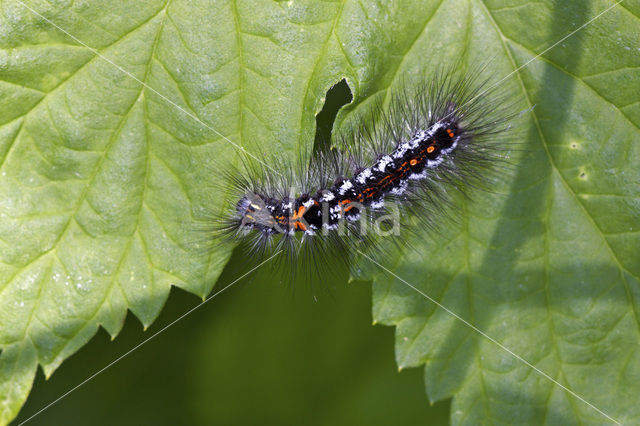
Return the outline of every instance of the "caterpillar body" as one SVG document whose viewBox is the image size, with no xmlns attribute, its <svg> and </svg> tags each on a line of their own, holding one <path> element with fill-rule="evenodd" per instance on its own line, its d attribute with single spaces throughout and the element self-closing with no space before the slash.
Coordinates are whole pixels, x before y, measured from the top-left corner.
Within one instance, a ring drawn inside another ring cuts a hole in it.
<svg viewBox="0 0 640 426">
<path fill-rule="evenodd" d="M 235 202 L 221 219 L 219 230 L 232 239 L 244 243 L 255 259 L 261 259 L 278 250 L 297 268 L 340 261 L 351 264 L 356 251 L 380 248 L 380 227 L 365 226 L 381 219 L 396 218 L 402 222 L 401 230 L 411 230 L 410 220 L 399 216 L 414 216 L 419 225 L 438 229 L 441 218 L 452 216 L 452 192 L 467 194 L 472 187 L 488 187 L 498 164 L 503 163 L 508 151 L 506 139 L 514 114 L 511 96 L 482 76 L 481 69 L 465 74 L 448 68 L 426 77 L 419 83 L 394 92 L 387 106 L 380 106 L 368 116 L 363 116 L 347 131 L 333 138 L 333 148 L 318 153 L 294 166 L 274 157 L 268 160 L 269 168 L 247 157 L 241 170 L 233 170 L 228 177 Z M 397 241 L 407 233 L 394 232 Z"/>
<path fill-rule="evenodd" d="M 254 229 L 267 234 L 292 233 L 300 231 L 312 237 L 319 229 L 335 230 L 343 218 L 352 221 L 360 220 L 360 208 L 383 209 L 385 196 L 391 194 L 399 197 L 407 191 L 410 180 L 422 180 L 428 177 L 427 169 L 435 168 L 444 161 L 444 157 L 454 150 L 461 136 L 457 134 L 458 126 L 452 119 L 437 122 L 429 128 L 417 132 L 412 139 L 402 143 L 389 154 L 381 157 L 370 167 L 365 168 L 350 178 L 340 179 L 330 188 L 320 190 L 314 195 L 304 194 L 292 201 L 288 198 L 283 200 L 265 199 L 254 194 L 247 195 L 240 200 L 237 212 L 242 226 L 248 229 Z"/>
</svg>

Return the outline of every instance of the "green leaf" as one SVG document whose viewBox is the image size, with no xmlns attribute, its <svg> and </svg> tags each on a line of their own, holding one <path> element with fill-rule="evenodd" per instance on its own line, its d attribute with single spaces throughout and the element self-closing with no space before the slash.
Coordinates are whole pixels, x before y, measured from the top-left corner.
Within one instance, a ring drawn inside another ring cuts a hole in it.
<svg viewBox="0 0 640 426">
<path fill-rule="evenodd" d="M 434 42 L 427 35 L 430 28 L 442 28 L 459 13 L 473 15 L 471 40 L 493 41 L 491 51 L 504 66 L 498 76 L 516 70 L 516 82 L 532 115 L 522 142 L 514 154 L 515 168 L 493 194 L 478 194 L 476 203 L 460 200 L 462 219 L 453 231 L 414 252 L 395 253 L 384 265 L 400 279 L 386 273 L 374 277 L 374 320 L 396 326 L 396 359 L 401 368 L 424 365 L 428 396 L 433 401 L 453 396 L 451 421 L 456 424 L 498 423 L 519 424 L 599 424 L 612 422 L 589 403 L 624 425 L 635 423 L 639 418 L 640 338 L 640 109 L 639 8 L 616 7 L 547 53 L 546 48 L 612 5 L 606 2 L 539 2 L 527 4 L 488 1 L 444 4 L 412 49 L 423 52 Z M 408 282 L 551 377 L 555 383 L 409 287 Z M 417 239 L 429 240 L 429 235 L 419 235 Z"/>
<path fill-rule="evenodd" d="M 313 138 L 314 111 L 321 107 L 321 97 L 335 80 L 336 70 L 344 69 L 344 57 L 335 53 L 338 5 L 253 4 L 204 1 L 145 1 L 132 8 L 129 1 L 56 2 L 2 2 L 0 68 L 0 156 L 1 166 L 0 193 L 0 343 L 3 349 L 0 364 L 3 380 L 0 423 L 7 423 L 19 410 L 39 363 L 48 377 L 63 360 L 87 342 L 101 325 L 115 338 L 129 308 L 146 327 L 156 318 L 173 284 L 204 297 L 210 292 L 232 248 L 221 244 L 205 257 L 193 236 L 194 221 L 226 205 L 220 179 L 220 169 L 236 161 L 236 146 L 268 146 L 286 155 L 295 153 L 299 139 L 307 142 Z"/>
<path fill-rule="evenodd" d="M 613 4 L 605 1 L 544 1 L 532 3 L 470 0 L 397 2 L 283 2 L 275 3 L 167 0 L 132 3 L 123 1 L 57 2 L 9 0 L 0 4 L 0 298 L 0 424 L 14 417 L 27 395 L 38 364 L 49 376 L 63 360 L 87 342 L 101 325 L 115 337 L 129 308 L 146 327 L 156 318 L 173 284 L 205 297 L 230 255 L 231 246 L 216 246 L 207 257 L 193 240 L 192 223 L 229 203 L 220 185 L 221 169 L 238 161 L 237 146 L 289 156 L 312 147 L 315 120 L 328 88 L 345 77 L 354 94 L 354 104 L 338 116 L 338 124 L 376 100 L 385 100 L 390 88 L 426 69 L 462 56 L 466 64 L 490 59 L 496 76 L 505 76 L 543 52 L 508 82 L 522 96 L 524 109 L 535 104 L 514 156 L 514 170 L 493 194 L 480 194 L 474 203 L 461 201 L 462 223 L 444 237 L 429 237 L 419 252 L 397 253 L 384 265 L 619 421 L 632 422 L 639 414 L 635 403 L 640 375 L 638 352 L 640 216 L 638 130 L 640 122 L 638 60 L 640 6 L 631 0 L 619 5 L 548 52 L 544 50 Z M 377 275 L 374 284 L 374 319 L 397 326 L 397 357 L 400 367 L 425 365 L 427 389 L 432 400 L 454 396 L 453 422 L 605 422 L 606 418 L 478 335 L 397 280 Z"/>
</svg>

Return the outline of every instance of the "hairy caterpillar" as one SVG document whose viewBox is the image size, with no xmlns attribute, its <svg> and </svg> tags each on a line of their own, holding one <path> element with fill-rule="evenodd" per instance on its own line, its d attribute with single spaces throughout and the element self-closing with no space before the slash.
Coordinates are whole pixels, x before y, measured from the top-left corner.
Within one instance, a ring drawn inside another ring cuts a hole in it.
<svg viewBox="0 0 640 426">
<path fill-rule="evenodd" d="M 228 180 L 235 202 L 218 222 L 218 230 L 232 240 L 243 243 L 253 259 L 262 259 L 277 252 L 297 269 L 315 266 L 317 273 L 326 270 L 317 266 L 339 260 L 349 265 L 358 250 L 378 251 L 381 235 L 394 234 L 396 242 L 411 232 L 412 225 L 438 228 L 438 220 L 453 211 L 451 191 L 467 194 L 470 187 L 488 187 L 496 165 L 504 162 L 507 146 L 505 138 L 515 115 L 508 95 L 482 75 L 481 69 L 465 74 L 452 68 L 436 72 L 419 83 L 394 92 L 387 107 L 378 106 L 373 120 L 363 117 L 346 132 L 334 137 L 334 148 L 314 153 L 309 160 L 293 165 L 274 157 L 267 160 L 268 168 L 247 157 L 241 169 L 228 172 Z M 382 230 L 380 222 L 393 221 L 392 226 Z M 407 215 L 419 219 L 413 222 Z"/>
</svg>

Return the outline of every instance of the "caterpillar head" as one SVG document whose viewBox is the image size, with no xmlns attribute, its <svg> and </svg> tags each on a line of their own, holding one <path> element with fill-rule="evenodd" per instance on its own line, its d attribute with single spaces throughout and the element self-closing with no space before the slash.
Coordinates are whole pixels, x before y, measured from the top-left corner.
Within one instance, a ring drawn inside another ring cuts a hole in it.
<svg viewBox="0 0 640 426">
<path fill-rule="evenodd" d="M 249 193 L 242 197 L 238 202 L 236 206 L 236 210 L 240 228 L 244 230 L 258 229 L 264 232 L 271 233 L 277 230 L 278 224 L 272 215 L 272 209 L 269 204 L 258 195 L 253 193 Z"/>
</svg>

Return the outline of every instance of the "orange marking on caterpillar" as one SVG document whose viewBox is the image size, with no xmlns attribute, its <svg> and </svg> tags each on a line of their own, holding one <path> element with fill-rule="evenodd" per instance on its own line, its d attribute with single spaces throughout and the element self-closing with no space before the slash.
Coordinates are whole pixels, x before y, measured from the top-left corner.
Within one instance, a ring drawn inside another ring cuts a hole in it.
<svg viewBox="0 0 640 426">
<path fill-rule="evenodd" d="M 390 175 L 386 177 L 379 183 L 381 183 L 383 188 L 385 188 L 390 185 L 395 181 L 395 177 L 394 175 Z M 383 184 L 382 184 L 384 180 L 388 179 L 387 178 L 391 179 L 387 182 Z"/>
<path fill-rule="evenodd" d="M 302 206 L 301 205 L 296 213 L 295 212 L 292 219 L 295 219 L 293 220 L 299 219 L 303 216 L 306 211 L 306 207 Z"/>
<path fill-rule="evenodd" d="M 352 202 L 352 200 L 347 199 L 345 200 L 340 201 L 340 205 L 341 203 L 343 206 Z M 353 208 L 355 207 L 352 205 L 351 205 L 347 207 L 342 211 L 347 212 Z"/>
<path fill-rule="evenodd" d="M 453 138 L 454 136 L 454 132 L 452 130 L 447 128 L 446 130 L 448 135 L 449 135 L 450 138 Z"/>
<path fill-rule="evenodd" d="M 411 159 L 410 162 L 410 164 L 411 166 L 415 166 L 418 162 L 419 161 L 415 159 Z"/>
<path fill-rule="evenodd" d="M 374 196 L 377 192 L 375 187 L 369 187 L 364 190 L 364 193 L 368 193 L 366 195 L 367 198 L 370 198 Z M 364 199 L 364 197 L 363 196 L 361 200 L 359 197 L 359 201 L 363 201 Z"/>
<path fill-rule="evenodd" d="M 383 187 L 386 187 L 388 184 L 393 182 L 393 178 L 392 180 L 393 175 L 388 175 L 386 176 L 380 180 L 379 184 L 383 185 Z M 391 179 L 391 181 L 385 184 L 382 183 L 386 180 L 388 179 Z"/>
<path fill-rule="evenodd" d="M 307 229 L 307 228 L 302 222 L 298 221 L 297 221 L 295 222 L 294 223 L 294 228 L 298 228 L 302 230 L 302 231 L 306 231 Z"/>
<path fill-rule="evenodd" d="M 435 150 L 435 146 L 431 145 L 427 148 L 426 152 L 430 154 L 434 152 Z"/>
</svg>

